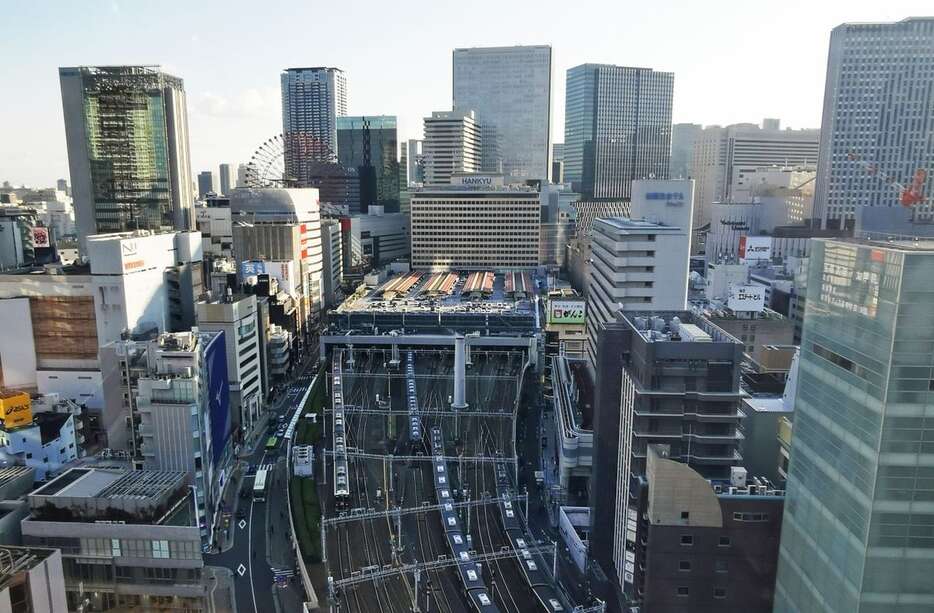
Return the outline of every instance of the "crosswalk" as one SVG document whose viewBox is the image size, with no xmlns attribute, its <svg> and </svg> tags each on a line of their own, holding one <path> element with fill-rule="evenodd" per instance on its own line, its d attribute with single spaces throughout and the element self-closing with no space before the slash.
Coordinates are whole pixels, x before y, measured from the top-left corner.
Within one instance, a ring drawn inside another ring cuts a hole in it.
<svg viewBox="0 0 934 613">
<path fill-rule="evenodd" d="M 274 568 L 270 568 L 274 575 L 284 577 L 290 577 L 295 576 L 296 573 L 294 569 L 288 568 L 282 569 Z"/>
</svg>

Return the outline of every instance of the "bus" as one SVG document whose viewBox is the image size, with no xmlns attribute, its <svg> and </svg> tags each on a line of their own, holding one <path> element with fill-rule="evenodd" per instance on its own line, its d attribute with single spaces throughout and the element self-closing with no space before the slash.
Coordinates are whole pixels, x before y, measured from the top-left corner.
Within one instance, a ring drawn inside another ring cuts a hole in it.
<svg viewBox="0 0 934 613">
<path fill-rule="evenodd" d="M 270 436 L 267 440 L 265 446 L 266 450 L 272 450 L 276 449 L 278 442 L 277 436 Z"/>
<path fill-rule="evenodd" d="M 253 493 L 253 500 L 257 502 L 264 502 L 265 498 L 267 483 L 267 469 L 258 469 L 254 478 Z"/>
</svg>

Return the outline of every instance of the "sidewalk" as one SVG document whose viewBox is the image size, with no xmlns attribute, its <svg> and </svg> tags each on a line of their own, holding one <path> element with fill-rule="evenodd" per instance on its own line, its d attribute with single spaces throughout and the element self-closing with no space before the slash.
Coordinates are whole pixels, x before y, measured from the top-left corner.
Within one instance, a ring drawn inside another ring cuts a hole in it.
<svg viewBox="0 0 934 613">
<path fill-rule="evenodd" d="M 209 611 L 216 613 L 237 613 L 236 599 L 234 593 L 233 573 L 228 569 L 223 567 L 209 566 L 205 566 L 204 571 L 205 581 L 208 587 L 209 601 Z"/>
</svg>

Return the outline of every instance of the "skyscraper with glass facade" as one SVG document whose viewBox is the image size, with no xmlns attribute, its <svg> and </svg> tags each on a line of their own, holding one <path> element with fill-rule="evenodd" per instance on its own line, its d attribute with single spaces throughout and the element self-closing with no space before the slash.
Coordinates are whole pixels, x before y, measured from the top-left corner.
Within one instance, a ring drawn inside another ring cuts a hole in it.
<svg viewBox="0 0 934 613">
<path fill-rule="evenodd" d="M 806 304 L 775 602 L 775 612 L 826 613 L 913 613 L 934 610 L 934 350 L 934 241 L 871 241 L 815 239 L 811 250 Z"/>
<path fill-rule="evenodd" d="M 398 212 L 399 203 L 400 177 L 398 154 L 397 121 L 395 116 L 346 116 L 337 118 L 338 158 L 340 164 L 348 168 L 357 168 L 361 181 L 360 192 L 362 212 L 367 212 L 370 204 L 385 206 L 386 212 Z"/>
<path fill-rule="evenodd" d="M 517 182 L 527 179 L 547 179 L 550 175 L 552 68 L 552 51 L 550 45 L 455 49 L 453 53 L 453 98 L 455 111 L 475 111 L 477 120 L 482 128 L 481 171 L 503 174 L 508 182 Z"/>
<path fill-rule="evenodd" d="M 79 246 L 84 251 L 87 237 L 93 234 L 141 229 L 156 231 L 193 228 L 193 198 L 189 158 L 186 102 L 183 81 L 159 70 L 158 66 L 108 66 L 104 67 L 64 67 L 59 69 L 66 136 Z"/>
<path fill-rule="evenodd" d="M 584 64 L 567 70 L 564 156 L 564 179 L 572 183 L 572 190 L 581 193 L 582 200 L 629 199 L 632 180 L 648 178 L 667 179 L 670 159 L 673 73 L 603 64 Z"/>
<path fill-rule="evenodd" d="M 308 186 L 308 164 L 314 162 L 336 162 L 338 149 L 337 132 L 337 118 L 347 114 L 347 87 L 345 74 L 341 69 L 329 67 L 312 67 L 308 68 L 288 68 L 280 74 L 282 105 L 282 119 L 285 148 L 285 162 L 286 174 L 297 182 L 298 186 Z"/>
<path fill-rule="evenodd" d="M 890 181 L 910 184 L 917 169 L 927 169 L 929 192 L 934 161 L 934 17 L 904 19 L 894 23 L 847 23 L 834 28 L 831 34 L 825 86 L 818 169 L 815 187 L 815 216 L 827 227 L 852 227 L 860 207 L 899 207 L 899 194 Z M 927 204 L 925 214 L 930 217 L 930 208 Z"/>
</svg>

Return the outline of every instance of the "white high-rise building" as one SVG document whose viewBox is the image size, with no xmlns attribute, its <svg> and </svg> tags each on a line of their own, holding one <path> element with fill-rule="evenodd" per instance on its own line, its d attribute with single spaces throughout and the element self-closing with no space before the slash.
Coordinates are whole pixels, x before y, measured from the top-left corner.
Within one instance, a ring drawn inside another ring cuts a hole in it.
<svg viewBox="0 0 934 613">
<path fill-rule="evenodd" d="M 899 192 L 887 178 L 906 185 L 911 183 L 918 168 L 927 170 L 929 193 L 934 164 L 934 17 L 910 18 L 894 23 L 847 23 L 834 28 L 831 34 L 824 97 L 819 159 L 815 191 L 815 215 L 825 227 L 852 226 L 859 207 L 899 207 Z M 924 214 L 930 215 L 930 205 L 924 207 Z"/>
<path fill-rule="evenodd" d="M 259 320 L 257 303 L 255 295 L 226 295 L 217 300 L 197 303 L 197 318 L 198 330 L 206 332 L 224 332 L 227 360 L 227 373 L 230 391 L 231 411 L 234 422 L 244 436 L 250 434 L 257 422 L 264 405 L 265 394 L 261 355 L 265 349 L 260 341 Z"/>
<path fill-rule="evenodd" d="M 449 184 L 453 174 L 479 172 L 481 164 L 481 129 L 476 120 L 474 111 L 444 111 L 433 112 L 431 117 L 424 118 L 424 138 L 422 145 L 425 185 Z"/>
<path fill-rule="evenodd" d="M 347 115 L 347 89 L 346 76 L 341 69 L 329 67 L 312 67 L 308 68 L 289 68 L 281 73 L 282 129 L 285 136 L 285 158 L 286 174 L 298 180 L 298 186 L 309 187 L 310 173 L 307 162 L 327 162 L 336 161 L 338 147 L 336 118 Z"/>
<path fill-rule="evenodd" d="M 754 124 L 735 124 L 726 127 L 708 126 L 696 137 L 692 162 L 693 177 L 696 182 L 695 188 L 694 227 L 700 227 L 710 221 L 710 211 L 712 203 L 732 200 L 730 189 L 734 181 L 734 176 L 742 170 L 772 166 L 813 166 L 817 159 L 820 139 L 818 130 L 765 130 Z"/>
<path fill-rule="evenodd" d="M 552 85 L 552 48 L 546 45 L 455 49 L 453 53 L 453 97 L 455 110 L 474 110 L 482 129 L 482 168 L 483 172 L 502 173 L 508 182 L 520 182 L 525 179 L 546 179 L 550 176 Z"/>
<path fill-rule="evenodd" d="M 680 311 L 687 308 L 688 282 L 694 185 L 692 180 L 639 180 L 632 183 L 631 217 L 600 218 L 594 222 L 591 237 L 591 252 L 587 323 L 589 340 L 588 352 L 591 362 L 595 363 L 598 338 L 602 325 L 616 319 L 615 311 Z"/>
<path fill-rule="evenodd" d="M 539 250 L 542 194 L 531 186 L 504 186 L 502 176 L 462 174 L 454 177 L 450 185 L 428 186 L 412 193 L 411 208 L 412 268 L 426 270 L 511 270 L 535 268 L 539 262 Z"/>
</svg>

